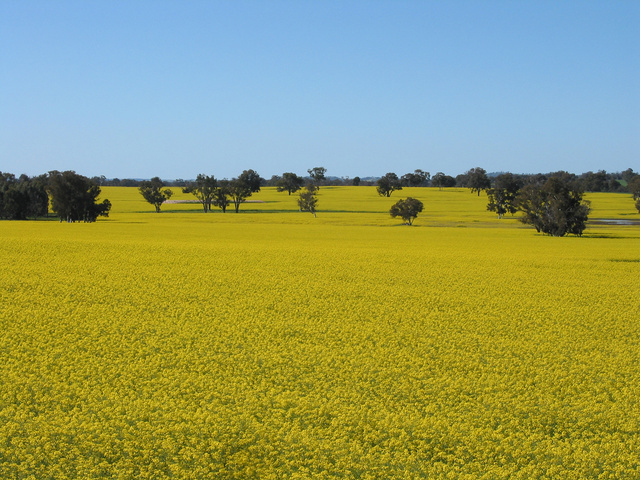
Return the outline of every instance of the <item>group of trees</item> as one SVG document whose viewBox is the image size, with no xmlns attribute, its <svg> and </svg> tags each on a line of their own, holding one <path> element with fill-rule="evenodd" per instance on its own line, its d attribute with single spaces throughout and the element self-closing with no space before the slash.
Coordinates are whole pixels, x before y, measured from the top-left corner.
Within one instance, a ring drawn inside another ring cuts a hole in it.
<svg viewBox="0 0 640 480">
<path fill-rule="evenodd" d="M 29 177 L 22 174 L 18 179 L 12 174 L 0 172 L 0 218 L 16 220 L 48 216 L 49 204 L 61 221 L 74 222 L 80 221 L 87 222 L 95 222 L 98 216 L 108 216 L 112 204 L 106 199 L 98 204 L 98 198 L 101 192 L 100 187 L 93 180 L 72 171 L 52 171 L 47 174 L 36 177 Z"/>
<path fill-rule="evenodd" d="M 0 218 L 12 220 L 25 220 L 29 218 L 35 218 L 46 216 L 48 212 L 49 203 L 49 199 L 46 187 L 46 176 L 35 177 L 31 178 L 25 175 L 16 178 L 14 174 L 0 172 Z"/>
</svg>

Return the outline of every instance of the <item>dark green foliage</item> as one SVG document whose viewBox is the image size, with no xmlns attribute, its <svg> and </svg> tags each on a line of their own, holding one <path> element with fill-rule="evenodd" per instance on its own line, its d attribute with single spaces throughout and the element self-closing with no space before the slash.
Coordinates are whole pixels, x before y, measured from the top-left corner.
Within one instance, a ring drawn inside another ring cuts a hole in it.
<svg viewBox="0 0 640 480">
<path fill-rule="evenodd" d="M 298 176 L 294 173 L 286 172 L 276 181 L 277 191 L 282 192 L 287 191 L 289 195 L 301 189 L 305 182 L 303 178 Z"/>
<path fill-rule="evenodd" d="M 161 190 L 165 185 L 159 177 L 155 177 L 148 181 L 142 181 L 139 186 L 139 190 L 145 200 L 156 208 L 156 213 L 160 213 L 160 208 L 163 203 L 171 198 L 173 192 L 169 189 Z"/>
<path fill-rule="evenodd" d="M 487 189 L 491 187 L 491 182 L 484 169 L 480 167 L 476 167 L 471 169 L 464 174 L 466 179 L 466 187 L 470 189 L 472 193 L 477 192 L 479 196 L 482 191 Z"/>
<path fill-rule="evenodd" d="M 96 222 L 98 215 L 107 217 L 112 204 L 106 199 L 101 203 L 96 203 L 101 191 L 100 187 L 87 177 L 77 174 L 73 171 L 66 171 L 61 173 L 53 170 L 49 173 L 47 189 L 51 197 L 51 208 L 59 217 L 61 221 L 74 222 L 78 221 L 89 222 Z"/>
<path fill-rule="evenodd" d="M 380 196 L 389 197 L 393 191 L 398 190 L 402 190 L 402 186 L 400 180 L 396 174 L 392 172 L 386 174 L 377 181 L 377 191 Z"/>
<path fill-rule="evenodd" d="M 259 192 L 262 179 L 254 170 L 244 170 L 242 174 L 228 182 L 225 187 L 226 195 L 234 205 L 236 214 L 238 213 L 240 204 L 243 202 L 255 192 Z"/>
<path fill-rule="evenodd" d="M 183 193 L 192 193 L 202 204 L 205 213 L 210 211 L 217 191 L 218 190 L 217 181 L 214 176 L 209 176 L 202 174 L 198 174 L 196 181 L 191 183 L 187 183 L 185 187 L 182 189 Z"/>
<path fill-rule="evenodd" d="M 319 187 L 321 182 L 325 180 L 325 176 L 327 169 L 323 167 L 315 167 L 311 169 L 308 169 L 307 171 L 312 181 L 315 185 L 317 187 Z"/>
<path fill-rule="evenodd" d="M 352 179 L 352 185 L 355 186 L 359 186 L 361 181 L 360 177 L 358 176 L 357 176 Z"/>
<path fill-rule="evenodd" d="M 316 214 L 316 210 L 318 201 L 316 195 L 317 187 L 311 184 L 304 188 L 299 195 L 298 202 L 299 207 L 301 211 L 307 211 L 312 213 L 315 218 Z"/>
<path fill-rule="evenodd" d="M 406 199 L 402 199 L 392 206 L 390 210 L 390 215 L 394 218 L 399 216 L 410 226 L 421 211 L 423 211 L 423 204 L 420 200 L 410 197 Z"/>
<path fill-rule="evenodd" d="M 420 187 L 427 186 L 429 182 L 430 178 L 430 173 L 422 171 L 421 169 L 417 169 L 412 173 L 408 173 L 402 176 L 400 180 L 402 186 L 413 187 Z"/>
<path fill-rule="evenodd" d="M 583 200 L 583 192 L 576 184 L 560 176 L 550 177 L 544 184 L 528 184 L 519 192 L 516 202 L 518 209 L 524 213 L 521 222 L 531 225 L 539 232 L 554 236 L 563 236 L 567 234 L 581 235 L 586 227 L 586 223 L 590 209 L 589 202 Z"/>
<path fill-rule="evenodd" d="M 19 220 L 25 220 L 28 218 L 35 218 L 47 215 L 48 211 L 49 199 L 46 190 L 46 179 L 42 177 L 38 177 L 30 178 L 25 175 L 21 175 L 17 180 L 13 174 L 0 172 L 0 218 L 4 219 Z"/>
<path fill-rule="evenodd" d="M 494 187 L 487 189 L 487 193 L 489 201 L 487 206 L 487 210 L 496 212 L 500 218 L 507 213 L 514 214 L 517 210 L 515 202 L 517 194 L 522 186 L 522 182 L 516 177 L 510 173 L 505 173 L 496 177 L 494 181 Z"/>
<path fill-rule="evenodd" d="M 213 205 L 222 209 L 222 212 L 225 213 L 228 206 L 231 202 L 229 195 L 229 187 L 230 181 L 226 179 L 218 181 L 218 188 L 215 190 L 212 202 Z"/>
<path fill-rule="evenodd" d="M 628 183 L 627 187 L 630 192 L 633 196 L 633 199 L 636 200 L 640 199 L 640 175 L 636 175 L 629 180 Z"/>
<path fill-rule="evenodd" d="M 456 186 L 456 179 L 450 176 L 446 175 L 442 172 L 437 172 L 431 179 L 431 186 L 437 187 L 441 190 L 446 187 L 452 187 Z"/>
</svg>

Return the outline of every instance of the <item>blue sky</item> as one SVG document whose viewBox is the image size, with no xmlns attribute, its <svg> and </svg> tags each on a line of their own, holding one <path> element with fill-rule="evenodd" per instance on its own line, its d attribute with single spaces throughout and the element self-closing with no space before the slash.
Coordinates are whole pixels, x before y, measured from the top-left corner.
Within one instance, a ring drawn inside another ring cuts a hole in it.
<svg viewBox="0 0 640 480">
<path fill-rule="evenodd" d="M 402 1 L 308 0 L 284 1 L 0 0 L 0 171 L 35 175 L 55 169 L 118 178 L 194 178 L 200 172 L 230 178 L 251 167 L 267 178 L 288 171 L 304 175 L 310 167 L 323 166 L 334 176 L 377 176 L 392 171 L 400 175 L 418 169 L 455 175 L 478 165 L 489 171 L 536 172 L 640 169 L 640 1 Z"/>
</svg>

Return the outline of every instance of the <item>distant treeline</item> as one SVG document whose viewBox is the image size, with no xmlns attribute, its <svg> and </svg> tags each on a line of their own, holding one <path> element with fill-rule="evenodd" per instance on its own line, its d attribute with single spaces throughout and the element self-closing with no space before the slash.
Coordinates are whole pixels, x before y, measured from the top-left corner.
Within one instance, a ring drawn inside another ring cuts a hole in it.
<svg viewBox="0 0 640 480">
<path fill-rule="evenodd" d="M 589 171 L 579 175 L 562 171 L 556 172 L 529 174 L 512 174 L 524 184 L 540 183 L 549 178 L 561 175 L 574 181 L 579 184 L 583 191 L 590 192 L 629 192 L 627 185 L 638 173 L 629 168 L 621 172 L 607 172 L 603 170 L 595 172 Z M 471 170 L 454 177 L 439 171 L 432 176 L 429 172 L 418 169 L 413 172 L 398 176 L 399 184 L 405 187 L 419 186 L 424 187 L 458 187 L 469 188 Z M 326 176 L 318 184 L 326 186 L 349 186 L 353 185 L 370 186 L 375 186 L 381 177 L 344 177 Z M 109 179 L 103 176 L 97 176 L 90 179 L 99 186 L 110 186 L 139 187 L 143 179 L 121 179 L 117 178 Z M 282 179 L 282 175 L 273 175 L 270 179 L 261 178 L 261 186 L 276 187 Z M 178 179 L 171 180 L 165 179 L 164 184 L 169 187 L 187 187 L 190 180 Z M 486 174 L 490 181 L 502 174 L 508 172 L 494 172 Z M 312 177 L 302 177 L 309 182 Z"/>
<path fill-rule="evenodd" d="M 108 179 L 104 176 L 85 177 L 72 171 L 61 172 L 55 171 L 33 177 L 0 172 L 0 219 L 21 220 L 48 216 L 50 207 L 62 221 L 77 221 L 94 222 L 98 216 L 108 216 L 111 205 L 107 200 L 98 205 L 97 200 L 102 186 L 143 187 L 148 181 L 137 179 Z M 429 172 L 418 169 L 400 176 L 392 171 L 381 177 L 350 178 L 325 176 L 325 167 L 315 167 L 308 170 L 309 177 L 301 177 L 289 172 L 273 176 L 268 180 L 261 177 L 253 170 L 244 171 L 252 173 L 251 191 L 258 191 L 260 186 L 273 186 L 290 194 L 306 183 L 317 186 L 376 185 L 380 195 L 389 196 L 393 190 L 400 190 L 404 187 L 464 187 L 477 192 L 502 189 L 500 182 L 505 179 L 505 172 L 488 173 L 479 166 L 455 177 L 438 172 L 432 176 Z M 551 178 L 559 178 L 570 183 L 574 191 L 593 192 L 632 192 L 640 211 L 640 175 L 629 168 L 622 172 L 591 171 L 578 175 L 562 171 L 543 174 L 508 174 L 509 181 L 522 188 L 528 185 L 541 185 Z M 169 187 L 182 187 L 186 191 L 193 188 L 193 182 L 179 179 L 162 183 Z M 233 185 L 234 180 L 219 182 Z"/>
</svg>

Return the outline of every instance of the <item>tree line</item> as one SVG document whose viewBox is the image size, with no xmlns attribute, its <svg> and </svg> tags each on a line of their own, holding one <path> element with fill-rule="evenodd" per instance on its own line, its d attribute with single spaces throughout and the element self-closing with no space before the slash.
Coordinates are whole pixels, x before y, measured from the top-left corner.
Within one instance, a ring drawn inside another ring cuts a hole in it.
<svg viewBox="0 0 640 480">
<path fill-rule="evenodd" d="M 505 173 L 490 175 L 482 167 L 476 167 L 454 178 L 439 172 L 432 177 L 429 172 L 418 169 L 401 177 L 391 171 L 374 181 L 379 196 L 387 197 L 405 187 L 436 187 L 441 189 L 453 186 L 465 187 L 478 195 L 485 191 L 488 199 L 487 209 L 498 214 L 498 218 L 521 211 L 521 221 L 534 227 L 538 232 L 558 236 L 569 234 L 581 235 L 585 228 L 590 207 L 583 197 L 585 191 L 627 191 L 631 193 L 636 207 L 640 213 L 640 176 L 630 168 L 620 173 L 608 174 L 604 171 L 584 173 L 580 176 L 562 171 L 545 174 L 528 175 Z M 48 216 L 50 207 L 62 222 L 95 222 L 99 216 L 108 216 L 111 206 L 110 200 L 96 201 L 101 192 L 100 186 L 109 182 L 103 177 L 86 177 L 71 171 L 60 172 L 54 171 L 36 177 L 20 176 L 0 172 L 0 218 L 18 220 Z M 235 178 L 218 180 L 213 175 L 199 174 L 194 181 L 179 181 L 183 192 L 193 194 L 202 205 L 204 212 L 209 212 L 215 206 L 225 212 L 231 205 L 238 214 L 240 205 L 263 186 L 270 185 L 290 195 L 299 191 L 298 204 L 301 211 L 308 211 L 315 215 L 318 203 L 317 192 L 321 185 L 335 184 L 333 180 L 327 179 L 325 167 L 315 167 L 306 171 L 309 177 L 302 177 L 289 171 L 266 182 L 255 170 L 245 170 Z M 161 205 L 172 197 L 171 182 L 166 183 L 157 176 L 149 180 L 136 181 L 136 185 L 144 199 L 155 207 L 156 212 L 160 212 Z M 422 202 L 410 197 L 396 203 L 389 212 L 394 217 L 399 216 L 411 225 L 423 208 Z M 362 184 L 357 177 L 352 180 L 352 184 Z"/>
<path fill-rule="evenodd" d="M 101 192 L 100 187 L 92 180 L 73 171 L 58 172 L 54 170 L 46 174 L 34 177 L 23 175 L 16 178 L 14 174 L 0 172 L 0 218 L 12 220 L 25 220 L 30 218 L 34 219 L 49 216 L 49 207 L 59 217 L 60 221 L 73 222 L 95 222 L 99 216 L 107 217 L 111 208 L 111 204 L 107 198 L 99 203 L 97 199 Z"/>
</svg>

